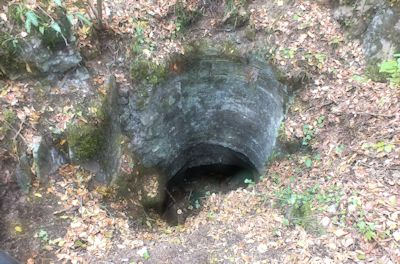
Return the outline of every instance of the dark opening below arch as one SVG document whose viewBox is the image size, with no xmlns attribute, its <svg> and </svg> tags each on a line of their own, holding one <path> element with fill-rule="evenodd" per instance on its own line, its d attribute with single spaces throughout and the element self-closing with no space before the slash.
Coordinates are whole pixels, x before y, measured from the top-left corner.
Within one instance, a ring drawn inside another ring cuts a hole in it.
<svg viewBox="0 0 400 264">
<path fill-rule="evenodd" d="M 182 224 L 188 216 L 196 214 L 199 210 L 202 202 L 205 198 L 213 193 L 225 193 L 238 188 L 247 186 L 249 182 L 253 181 L 258 173 L 251 161 L 243 154 L 235 151 L 229 148 L 214 144 L 203 144 L 203 143 L 189 148 L 181 154 L 176 163 L 180 164 L 184 164 L 178 172 L 170 178 L 166 186 L 167 198 L 165 202 L 163 215 L 167 222 L 173 225 Z"/>
</svg>

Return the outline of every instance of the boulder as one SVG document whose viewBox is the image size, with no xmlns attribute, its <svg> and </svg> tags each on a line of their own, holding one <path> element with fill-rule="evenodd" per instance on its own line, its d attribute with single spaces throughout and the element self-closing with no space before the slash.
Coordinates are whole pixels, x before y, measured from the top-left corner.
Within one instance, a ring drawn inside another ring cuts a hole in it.
<svg viewBox="0 0 400 264">
<path fill-rule="evenodd" d="M 2 250 L 0 250 L 0 263 L 3 264 L 17 264 L 21 263 L 19 262 L 14 258 L 11 256 L 6 252 Z"/>
<path fill-rule="evenodd" d="M 4 73 L 7 76 L 11 79 L 16 79 L 30 75 L 43 75 L 63 73 L 79 65 L 82 60 L 81 56 L 73 46 L 73 45 L 66 46 L 60 49 L 52 50 L 45 45 L 41 39 L 33 36 L 21 42 L 19 52 L 15 53 L 12 61 L 4 59 L 0 62 L 0 68 Z M 8 67 L 11 62 L 14 67 Z M 0 59 L 2 54 L 0 49 Z"/>
<path fill-rule="evenodd" d="M 392 58 L 393 54 L 400 52 L 400 7 L 391 7 L 386 5 L 381 8 L 376 13 L 363 36 L 363 48 L 365 55 L 367 59 L 370 63 L 374 63 L 379 62 L 383 60 L 387 60 Z"/>
</svg>

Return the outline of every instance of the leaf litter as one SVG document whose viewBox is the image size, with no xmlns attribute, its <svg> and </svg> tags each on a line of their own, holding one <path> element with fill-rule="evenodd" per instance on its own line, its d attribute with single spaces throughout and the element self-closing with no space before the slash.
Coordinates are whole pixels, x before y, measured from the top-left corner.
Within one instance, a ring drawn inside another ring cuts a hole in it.
<svg viewBox="0 0 400 264">
<path fill-rule="evenodd" d="M 306 71 L 308 80 L 291 105 L 282 131 L 287 140 L 300 141 L 306 136 L 305 124 L 315 132 L 305 141 L 314 152 L 305 158 L 303 152 L 270 162 L 266 175 L 257 184 L 225 194 L 215 193 L 203 198 L 199 214 L 188 218 L 184 224 L 176 227 L 169 226 L 155 215 L 144 213 L 138 205 L 132 205 L 141 214 L 131 216 L 132 202 L 108 199 L 109 191 L 99 188 L 90 188 L 90 173 L 77 166 L 67 165 L 61 168 L 49 188 L 39 188 L 35 183 L 30 206 L 47 208 L 44 216 L 50 221 L 61 221 L 64 230 L 46 230 L 37 223 L 15 222 L 13 239 L 20 242 L 19 236 L 39 245 L 23 256 L 29 263 L 40 263 L 45 259 L 50 263 L 97 263 L 101 261 L 112 263 L 342 263 L 350 262 L 395 263 L 400 262 L 400 130 L 400 90 L 392 88 L 388 83 L 377 83 L 365 78 L 365 64 L 359 41 L 346 39 L 345 33 L 333 19 L 329 10 L 313 1 L 297 1 L 290 4 L 281 4 L 286 1 L 255 1 L 248 6 L 251 13 L 250 23 L 255 25 L 260 40 L 268 47 L 270 60 L 291 77 Z M 157 49 L 146 51 L 149 58 L 160 61 L 172 52 L 182 52 L 181 39 L 172 37 L 177 26 L 169 20 L 175 1 L 104 1 L 105 20 L 112 31 L 123 38 L 129 38 L 137 27 L 142 26 L 148 43 L 157 43 Z M 76 114 L 69 99 L 61 106 L 45 100 L 34 102 L 30 96 L 36 85 L 34 81 L 6 81 L 1 88 L 1 107 L 16 112 L 17 120 L 12 125 L 25 139 L 28 146 L 39 133 L 38 127 L 45 117 L 55 128 L 63 130 L 70 119 Z M 230 33 L 217 31 L 216 17 L 207 16 L 194 26 L 193 36 L 215 34 L 227 39 Z M 108 71 L 100 67 L 92 82 L 97 86 L 101 86 Z M 87 29 L 79 33 L 81 47 L 95 45 L 87 36 Z M 116 69 L 119 85 L 129 85 L 127 75 L 122 69 Z M 302 219 L 295 213 L 299 208 L 305 212 Z M 97 68 L 98 62 L 88 62 L 88 67 Z M 185 1 L 185 4 L 197 5 L 197 1 Z M 55 88 L 53 94 L 63 93 Z"/>
</svg>

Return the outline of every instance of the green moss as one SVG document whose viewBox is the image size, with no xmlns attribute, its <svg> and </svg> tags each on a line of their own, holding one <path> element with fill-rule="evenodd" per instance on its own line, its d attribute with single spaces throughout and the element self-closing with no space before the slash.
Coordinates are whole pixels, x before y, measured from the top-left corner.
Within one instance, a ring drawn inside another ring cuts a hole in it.
<svg viewBox="0 0 400 264">
<path fill-rule="evenodd" d="M 131 78 L 135 81 L 140 83 L 143 82 L 153 85 L 156 85 L 163 81 L 166 77 L 168 72 L 166 64 L 158 64 L 154 62 L 149 59 L 140 58 L 136 58 L 131 66 Z"/>
<path fill-rule="evenodd" d="M 242 55 L 240 51 L 236 45 L 231 41 L 225 41 L 220 48 L 222 55 L 223 55 L 228 58 L 232 59 L 236 59 L 242 57 Z"/>
<path fill-rule="evenodd" d="M 9 124 L 13 124 L 16 120 L 16 115 L 12 110 L 6 109 L 1 113 L 0 120 L 2 119 L 6 121 Z M 1 123 L 0 128 L 0 135 L 5 136 L 10 129 L 11 129 L 6 123 L 0 122 Z"/>
<path fill-rule="evenodd" d="M 184 46 L 184 51 L 185 49 L 184 56 L 186 61 L 195 61 L 195 57 L 203 57 L 207 56 L 218 57 L 227 59 L 232 60 L 242 60 L 244 57 L 237 45 L 233 41 L 227 40 L 221 43 L 217 43 L 205 40 L 198 41 L 189 43 Z"/>
<path fill-rule="evenodd" d="M 237 45 L 231 41 L 225 41 L 221 43 L 217 43 L 206 40 L 201 40 L 199 41 L 195 41 L 184 44 L 184 50 L 183 54 L 173 54 L 163 61 L 159 63 L 154 62 L 147 58 L 144 58 L 140 56 L 135 58 L 131 65 L 131 79 L 137 84 L 139 88 L 137 91 L 137 103 L 139 107 L 144 106 L 151 90 L 166 79 L 170 75 L 179 74 L 182 72 L 192 68 L 193 63 L 197 62 L 199 58 L 209 57 L 218 58 L 236 61 L 242 61 L 247 58 L 242 55 Z"/>
<path fill-rule="evenodd" d="M 254 41 L 256 38 L 256 31 L 254 26 L 250 25 L 246 28 L 245 33 L 245 35 L 247 39 L 247 40 L 252 41 Z"/>
<path fill-rule="evenodd" d="M 8 123 L 13 124 L 16 119 L 16 114 L 11 110 L 7 109 L 5 110 L 4 110 L 3 114 L 4 118 Z"/>
<path fill-rule="evenodd" d="M 104 131 L 100 128 L 94 125 L 88 124 L 75 124 L 68 127 L 67 132 L 67 136 L 69 147 L 73 155 L 73 159 L 77 161 L 86 161 L 92 159 L 97 158 L 101 152 L 103 148 L 103 144 L 105 140 Z"/>
</svg>

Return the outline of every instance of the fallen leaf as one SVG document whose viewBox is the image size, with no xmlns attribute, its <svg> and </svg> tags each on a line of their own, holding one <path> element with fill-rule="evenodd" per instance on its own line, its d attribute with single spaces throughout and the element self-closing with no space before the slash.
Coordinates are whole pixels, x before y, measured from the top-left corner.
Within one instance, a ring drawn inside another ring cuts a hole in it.
<svg viewBox="0 0 400 264">
<path fill-rule="evenodd" d="M 346 232 L 342 229 L 338 229 L 333 232 L 334 233 L 336 237 L 341 237 L 347 234 L 347 232 Z"/>
<path fill-rule="evenodd" d="M 354 243 L 354 241 L 351 237 L 347 237 L 349 238 L 344 238 L 346 239 L 342 240 L 341 245 L 342 243 L 343 247 L 347 247 L 346 248 L 350 246 Z"/>
</svg>

